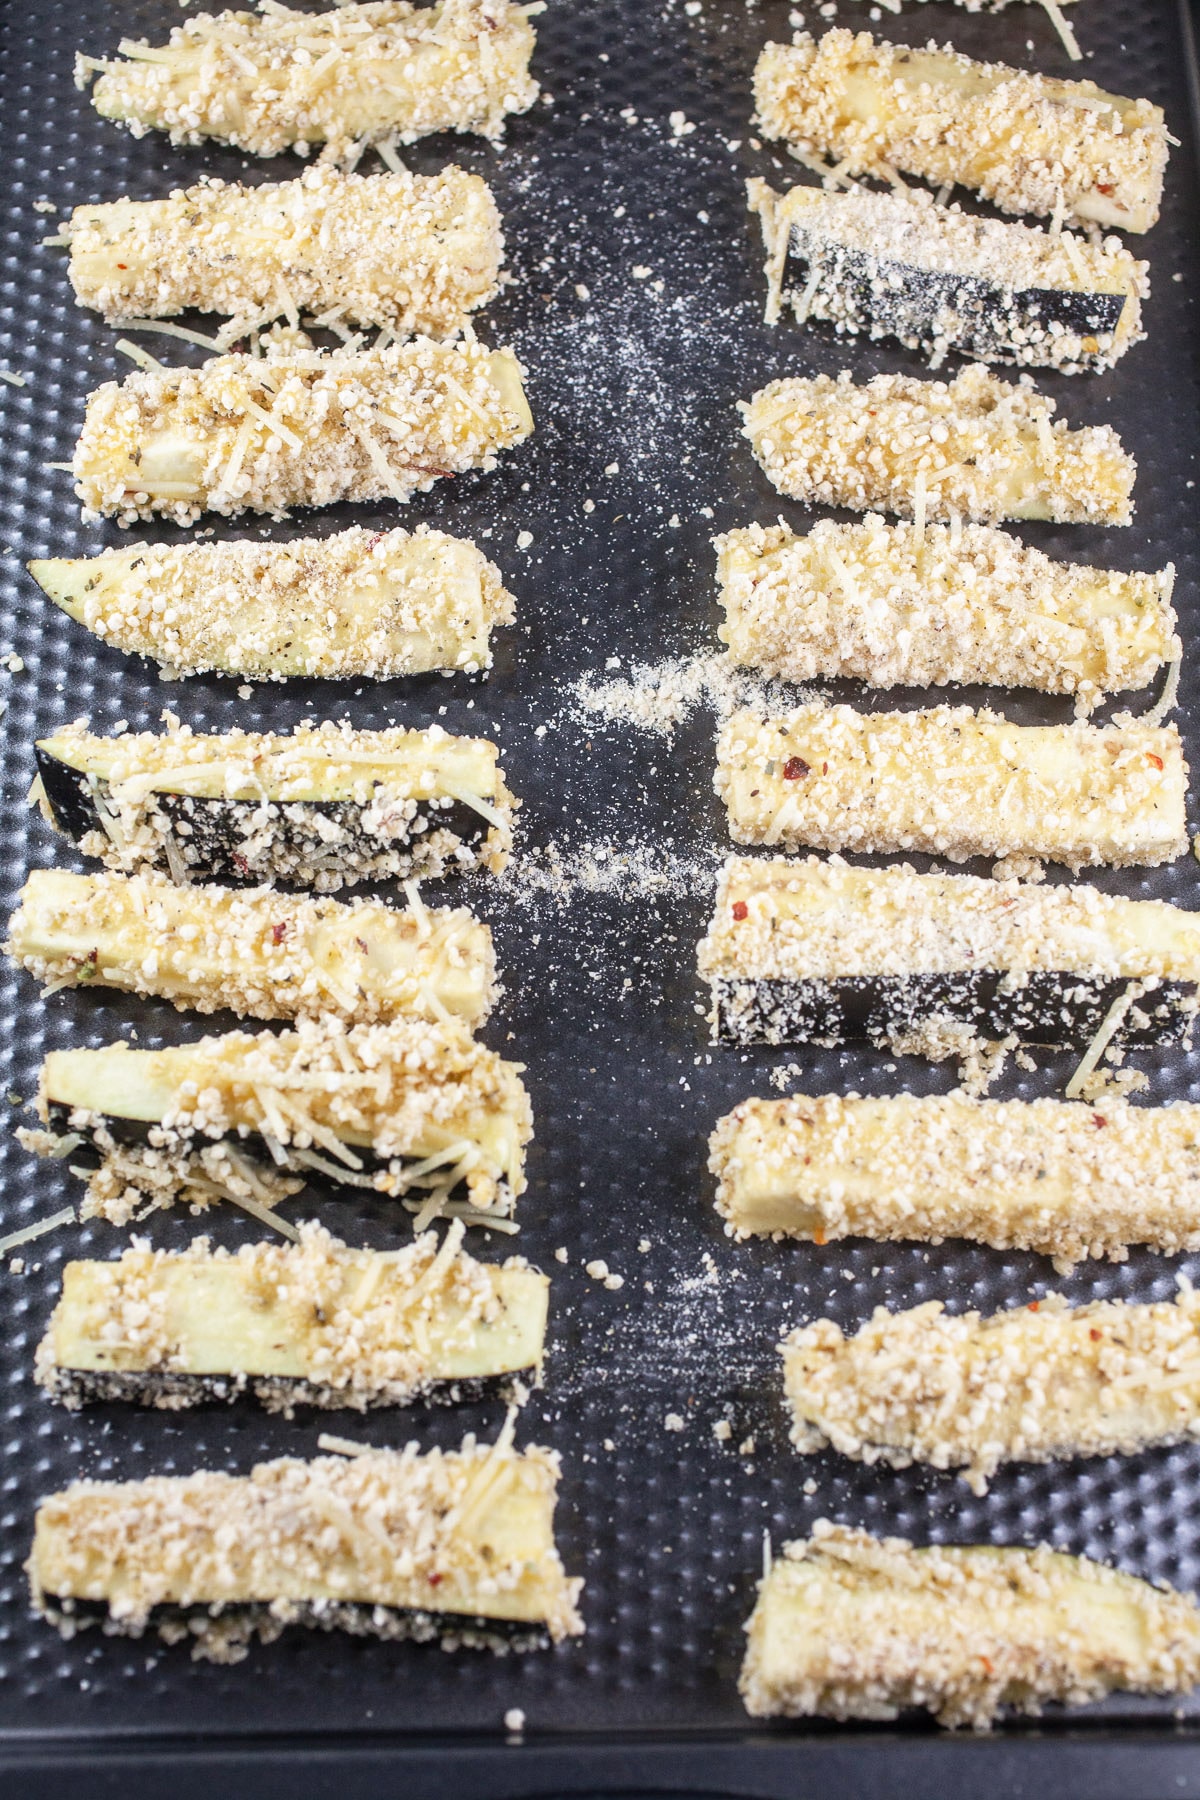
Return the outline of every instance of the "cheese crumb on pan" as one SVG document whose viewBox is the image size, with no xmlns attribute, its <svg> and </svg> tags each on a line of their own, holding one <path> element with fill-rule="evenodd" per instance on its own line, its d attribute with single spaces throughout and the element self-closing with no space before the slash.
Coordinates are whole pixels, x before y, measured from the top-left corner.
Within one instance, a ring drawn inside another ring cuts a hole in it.
<svg viewBox="0 0 1200 1800">
<path fill-rule="evenodd" d="M 899 170 L 938 185 L 961 183 L 1006 212 L 1065 218 L 1143 233 L 1157 222 L 1167 156 L 1167 134 L 1162 110 L 1148 101 L 1107 94 L 1090 81 L 1057 80 L 997 63 L 976 62 L 950 48 L 911 48 L 877 40 L 869 33 L 834 27 L 817 40 L 801 32 L 791 44 L 767 43 L 755 67 L 754 88 L 759 122 L 766 138 L 786 140 L 804 152 L 831 155 L 844 175 L 886 175 Z"/>
<path fill-rule="evenodd" d="M 113 515 L 121 526 L 162 514 L 185 526 L 209 510 L 231 517 L 248 509 L 282 517 L 293 506 L 390 499 L 403 503 L 440 479 L 475 468 L 493 469 L 499 452 L 522 442 L 534 429 L 517 360 L 511 349 L 491 351 L 475 340 L 443 345 L 422 337 L 409 344 L 378 349 L 222 355 L 196 368 L 148 368 L 92 392 L 72 465 L 85 520 Z"/>
<path fill-rule="evenodd" d="M 792 499 L 862 511 L 881 510 L 918 520 L 999 522 L 1006 519 L 1129 525 L 1136 465 L 1109 424 L 1075 429 L 1053 418 L 1055 403 L 1028 385 L 1004 383 L 981 364 L 971 364 L 947 382 L 881 374 L 860 385 L 845 370 L 838 376 L 774 379 L 740 408 L 755 456 L 775 488 Z"/>
<path fill-rule="evenodd" d="M 366 145 L 409 143 L 429 133 L 451 130 L 499 138 L 508 113 L 527 111 L 539 93 L 528 66 L 536 38 L 528 16 L 541 8 L 512 5 L 509 0 L 441 0 L 429 7 L 412 6 L 407 0 L 365 0 L 310 14 L 267 0 L 257 12 L 199 13 L 172 29 L 165 47 L 122 39 L 119 61 L 77 56 L 76 83 L 82 88 L 98 73 L 91 100 L 99 113 L 141 136 L 149 129 L 165 130 L 176 144 L 197 144 L 210 137 L 264 158 L 323 145 L 325 159 L 351 163 Z"/>
<path fill-rule="evenodd" d="M 280 680 L 295 676 L 389 678 L 437 670 L 475 672 L 491 667 L 491 629 L 514 621 L 515 603 L 496 566 L 471 543 L 422 524 L 414 531 L 371 532 L 359 526 L 321 538 L 302 538 L 283 543 L 243 541 L 135 545 L 86 558 L 36 560 L 27 567 L 53 602 L 106 642 L 130 653 L 146 655 L 180 675 L 214 671 Z"/>
<path fill-rule="evenodd" d="M 791 1333 L 781 1346 L 786 1394 L 793 1416 L 792 1442 L 805 1454 L 831 1446 L 844 1456 L 904 1468 L 917 1461 L 942 1469 L 961 1469 L 978 1494 L 1001 1464 L 1135 1453 L 1151 1445 L 1186 1441 L 1200 1434 L 1200 1298 L 1188 1288 L 1173 1301 L 1145 1305 L 1106 1300 L 1071 1309 L 1056 1295 L 985 1318 L 976 1312 L 950 1315 L 937 1300 L 894 1314 L 881 1307 L 849 1338 L 831 1319 L 820 1319 Z"/>
<path fill-rule="evenodd" d="M 237 1662 L 255 1636 L 269 1643 L 289 1624 L 470 1647 L 525 1648 L 582 1634 L 577 1604 L 583 1581 L 566 1576 L 552 1536 L 559 1458 L 542 1447 L 514 1450 L 505 1433 L 490 1447 L 468 1436 L 458 1451 L 377 1450 L 311 1459 L 284 1458 L 257 1465 L 246 1477 L 211 1471 L 126 1482 L 80 1481 L 40 1502 L 28 1570 L 35 1607 L 67 1636 L 97 1616 L 107 1631 L 137 1637 L 155 1630 L 169 1643 L 190 1642 L 194 1658 Z"/>
<path fill-rule="evenodd" d="M 383 328 L 397 336 L 449 337 L 497 292 L 503 248 L 499 213 L 483 179 L 452 165 L 432 176 L 388 172 L 366 177 L 315 166 L 296 180 L 250 186 L 209 178 L 162 199 L 76 206 L 62 235 L 70 247 L 70 277 L 78 300 L 116 322 L 169 317 L 190 308 L 222 315 L 248 328 L 285 315 L 294 326 L 301 312 L 335 319 L 343 325 Z"/>
<path fill-rule="evenodd" d="M 1184 813 L 1187 769 L 1177 727 L 1018 726 L 991 712 L 944 706 L 916 712 L 862 714 L 849 707 L 817 702 L 777 718 L 762 718 L 747 710 L 734 714 L 720 733 L 715 789 L 725 802 L 734 842 L 888 853 L 915 849 L 959 861 L 975 855 L 1025 855 L 1063 862 L 1075 870 L 1090 864 L 1160 864 L 1182 855 L 1188 848 Z"/>
<path fill-rule="evenodd" d="M 1128 1246 L 1141 1243 L 1168 1254 L 1200 1248 L 1200 1106 L 1134 1107 L 1120 1101 L 1088 1105 L 1049 1099 L 998 1101 L 955 1094 L 920 1097 L 905 1093 L 887 1097 L 791 1096 L 781 1100 L 747 1099 L 719 1122 L 710 1141 L 709 1167 L 718 1180 L 716 1204 L 734 1236 L 793 1236 L 822 1244 L 848 1237 L 935 1242 L 954 1237 L 1051 1255 L 1062 1273 L 1083 1257 L 1126 1258 Z"/>
<path fill-rule="evenodd" d="M 1106 694 L 1147 685 L 1182 651 L 1168 594 L 1173 573 L 1126 573 L 1058 563 L 1008 533 L 983 525 L 927 526 L 919 539 L 911 525 L 889 526 L 875 513 L 859 524 L 821 520 L 805 535 L 784 526 L 751 526 L 717 537 L 718 581 L 726 621 L 719 631 L 735 662 L 792 682 L 849 676 L 879 688 L 974 683 L 1074 694 L 1088 711 Z"/>
<path fill-rule="evenodd" d="M 1184 1693 L 1200 1681 L 1200 1611 L 1191 1598 L 1083 1558 L 1049 1550 L 987 1546 L 915 1548 L 909 1543 L 817 1520 L 810 1539 L 788 1544 L 766 1569 L 748 1628 L 748 1647 L 738 1686 L 751 1715 L 892 1721 L 906 1708 L 926 1707 L 943 1726 L 988 1730 L 1004 1706 L 1036 1714 L 1044 1702 L 1083 1704 L 1119 1690 L 1163 1694 Z"/>
</svg>

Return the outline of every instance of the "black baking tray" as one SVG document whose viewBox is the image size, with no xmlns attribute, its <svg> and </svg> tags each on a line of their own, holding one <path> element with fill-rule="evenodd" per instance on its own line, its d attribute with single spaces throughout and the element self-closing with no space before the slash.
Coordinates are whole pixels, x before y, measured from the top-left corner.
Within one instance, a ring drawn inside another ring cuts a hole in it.
<svg viewBox="0 0 1200 1800">
<path fill-rule="evenodd" d="M 1046 1293 L 1165 1299 L 1200 1260 L 1142 1254 L 1056 1278 L 1044 1259 L 965 1246 L 729 1244 L 713 1207 L 704 1141 L 718 1115 L 792 1061 L 806 1090 L 945 1091 L 954 1071 L 865 1051 L 718 1052 L 707 1047 L 693 959 L 726 835 L 711 789 L 714 716 L 700 706 L 670 739 L 582 710 L 573 684 L 716 648 L 711 532 L 758 519 L 811 517 L 770 490 L 740 436 L 735 402 L 783 371 L 920 369 L 906 352 L 762 322 L 761 248 L 742 196 L 747 175 L 797 176 L 751 133 L 750 75 L 759 46 L 790 31 L 787 0 L 554 0 L 538 22 L 541 100 L 497 150 L 470 140 L 428 139 L 405 157 L 427 172 L 453 157 L 491 180 L 504 213 L 514 280 L 479 328 L 523 355 L 538 432 L 492 474 L 442 483 L 402 513 L 476 538 L 500 564 L 521 605 L 489 681 L 265 685 L 204 678 L 164 685 L 153 666 L 107 651 L 51 608 L 22 570 L 27 556 L 93 551 L 123 534 L 79 521 L 67 461 L 89 388 L 126 370 L 111 330 L 72 305 L 62 252 L 39 247 L 59 208 L 125 194 L 152 198 L 205 172 L 257 181 L 298 167 L 130 137 L 98 119 L 71 80 L 75 49 L 104 54 L 124 35 L 160 39 L 183 15 L 173 0 L 7 0 L 0 37 L 5 186 L 0 297 L 0 365 L 29 376 L 24 389 L 0 384 L 0 658 L 2 762 L 0 904 L 6 912 L 28 867 L 74 859 L 26 807 L 34 736 L 86 711 L 98 728 L 153 725 L 166 705 L 193 725 L 285 727 L 309 715 L 496 731 L 523 807 L 515 878 L 456 887 L 494 923 L 507 990 L 487 1039 L 526 1062 L 538 1122 L 518 1248 L 553 1273 L 551 1355 L 519 1431 L 562 1450 L 561 1544 L 569 1569 L 586 1574 L 587 1637 L 548 1654 L 501 1659 L 295 1632 L 234 1668 L 192 1664 L 184 1651 L 86 1633 L 67 1644 L 29 1614 L 23 1570 L 37 1498 L 77 1476 L 127 1477 L 313 1452 L 321 1426 L 379 1443 L 495 1432 L 497 1408 L 280 1421 L 246 1406 L 168 1416 L 98 1406 L 76 1416 L 51 1408 L 31 1383 L 31 1361 L 67 1257 L 114 1254 L 123 1239 L 110 1226 L 69 1227 L 28 1247 L 23 1274 L 0 1269 L 3 1430 L 0 1507 L 0 1790 L 36 1796 L 74 1776 L 98 1792 L 310 1793 L 509 1794 L 660 1791 L 760 1794 L 1024 1791 L 1033 1780 L 1088 1794 L 1185 1793 L 1200 1787 L 1200 1703 L 1129 1700 L 1005 1726 L 988 1742 L 940 1738 L 919 1721 L 900 1730 L 750 1726 L 735 1685 L 765 1530 L 778 1545 L 822 1516 L 927 1540 L 1046 1541 L 1200 1591 L 1200 1446 L 998 1474 L 982 1500 L 952 1476 L 795 1457 L 787 1445 L 774 1347 L 785 1326 L 822 1312 L 851 1327 L 881 1301 L 998 1308 Z M 1175 136 L 1162 223 L 1134 247 L 1153 263 L 1148 338 L 1110 375 L 1042 380 L 1073 422 L 1114 421 L 1139 463 L 1136 523 L 1124 532 L 1030 526 L 1025 535 L 1054 555 L 1130 568 L 1176 563 L 1185 658 L 1179 719 L 1190 743 L 1197 689 L 1200 212 L 1189 15 L 1163 0 L 1082 0 L 1071 10 L 1095 80 L 1163 103 Z M 96 992 L 50 998 L 5 966 L 0 986 L 0 1233 L 77 1199 L 69 1174 L 33 1163 L 12 1137 L 45 1049 L 131 1033 L 146 1045 L 204 1029 L 170 1009 Z M 1074 74 L 1044 12 L 1018 1 L 998 16 L 919 4 L 875 27 L 896 39 L 950 38 L 966 52 Z M 1095 874 L 1105 890 L 1200 905 L 1200 866 L 1190 857 L 1162 871 Z M 402 1228 L 387 1210 L 316 1196 L 325 1221 L 353 1242 L 393 1243 Z M 333 510 L 277 525 L 215 521 L 219 534 L 288 536 L 399 517 L 390 507 Z M 1154 1099 L 1200 1098 L 1200 1056 L 1142 1057 Z M 998 1093 L 1059 1093 L 1071 1059 L 1039 1055 L 1037 1072 L 1004 1079 Z M 1015 719 L 1067 718 L 1065 702 L 1003 694 Z M 144 1228 L 156 1243 L 181 1244 L 196 1222 L 161 1214 Z M 253 1235 L 251 1222 L 215 1213 L 202 1226 L 230 1245 Z M 515 1706 L 527 1715 L 524 1742 L 506 1742 L 502 1719 Z M 584 1272 L 599 1257 L 625 1280 L 612 1292 Z M 868 5 L 842 0 L 833 23 L 869 24 Z M 185 345 L 142 338 L 165 361 L 192 359 Z M 872 704 L 920 705 L 911 691 Z"/>
</svg>

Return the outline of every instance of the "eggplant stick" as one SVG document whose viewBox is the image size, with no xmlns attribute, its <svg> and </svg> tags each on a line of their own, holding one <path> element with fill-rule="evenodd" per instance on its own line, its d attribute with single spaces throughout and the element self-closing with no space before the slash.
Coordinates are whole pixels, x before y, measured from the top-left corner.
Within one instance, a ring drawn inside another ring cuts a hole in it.
<svg viewBox="0 0 1200 1800">
<path fill-rule="evenodd" d="M 280 878 L 330 892 L 349 882 L 384 876 L 440 875 L 482 866 L 498 873 L 508 860 L 516 802 L 504 783 L 496 746 L 487 739 L 454 738 L 441 729 L 357 731 L 345 724 L 303 725 L 289 735 L 239 731 L 199 735 L 166 713 L 167 731 L 103 738 L 79 722 L 37 743 L 38 776 L 33 793 L 49 823 L 79 844 L 83 851 L 127 872 L 150 865 L 182 884 L 198 876 L 268 883 Z"/>
<path fill-rule="evenodd" d="M 1087 1559 L 1051 1550 L 983 1545 L 924 1548 L 817 1520 L 810 1539 L 787 1544 L 764 1576 L 750 1623 L 739 1689 L 750 1714 L 885 1721 L 910 1708 L 926 1707 L 943 1726 L 989 1730 L 1002 1706 L 1037 1714 L 1045 1701 L 1081 1705 L 1118 1690 L 1182 1695 L 1200 1681 L 1200 1611 L 1191 1598 Z"/>
<path fill-rule="evenodd" d="M 1146 686 L 1183 653 L 1170 600 L 1175 570 L 1127 573 L 1056 562 L 1007 533 L 984 525 L 954 527 L 893 525 L 872 514 L 863 522 L 820 521 L 803 535 L 783 525 L 740 528 L 718 537 L 718 585 L 726 622 L 718 629 L 736 663 L 791 682 L 848 677 L 875 687 L 982 684 L 1075 695 L 1078 712 L 1090 711 L 1105 695 Z"/>
<path fill-rule="evenodd" d="M 1056 403 L 1029 387 L 1002 382 L 981 364 L 970 364 L 947 383 L 900 375 L 879 375 L 859 386 L 849 375 L 774 379 L 741 407 L 745 435 L 773 487 L 790 498 L 864 512 L 881 510 L 914 520 L 920 534 L 926 521 L 997 523 L 1007 519 L 1114 525 L 1130 525 L 1136 465 L 1110 425 L 1073 429 L 1053 416 Z"/>
<path fill-rule="evenodd" d="M 497 292 L 503 248 L 499 213 L 484 180 L 452 165 L 432 177 L 390 172 L 365 177 L 316 166 L 295 180 L 250 186 L 212 178 L 155 201 L 122 200 L 76 207 L 62 233 L 70 251 L 69 275 L 78 301 L 117 323 L 165 319 L 189 309 L 224 315 L 233 324 L 221 335 L 229 341 L 280 316 L 298 326 L 301 314 L 331 317 L 344 327 L 373 327 L 400 336 L 450 337 Z"/>
<path fill-rule="evenodd" d="M 298 1244 L 257 1243 L 231 1253 L 201 1238 L 181 1252 L 153 1250 L 143 1242 L 112 1261 L 72 1261 L 64 1269 L 61 1293 L 35 1361 L 36 1380 L 52 1399 L 73 1409 L 92 1401 L 120 1401 L 171 1410 L 248 1395 L 290 1418 L 298 1405 L 350 1409 L 471 1400 L 495 1394 L 511 1397 L 540 1374 L 547 1313 L 548 1280 L 520 1259 L 485 1265 L 462 1250 L 463 1222 L 454 1220 L 442 1247 L 430 1231 L 398 1251 L 350 1250 L 312 1221 L 302 1227 Z"/>
<path fill-rule="evenodd" d="M 538 1447 L 513 1450 L 510 1425 L 491 1446 L 467 1437 L 458 1451 L 376 1450 L 364 1446 L 357 1455 L 266 1461 L 244 1477 L 211 1470 L 125 1482 L 80 1481 L 40 1502 L 28 1570 L 35 1609 L 68 1636 L 95 1619 L 108 1631 L 139 1637 L 149 1628 L 170 1643 L 190 1642 L 194 1658 L 235 1663 L 255 1637 L 271 1643 L 289 1623 L 456 1647 L 525 1649 L 579 1635 L 584 1630 L 576 1604 L 583 1582 L 565 1575 L 552 1529 L 559 1468 L 556 1454 Z"/>
<path fill-rule="evenodd" d="M 534 426 L 523 391 L 521 367 L 511 349 L 489 350 L 474 339 L 445 345 L 421 337 L 408 344 L 368 350 L 290 350 L 257 357 L 247 353 L 218 356 L 197 368 L 167 368 L 157 364 L 92 392 L 71 464 L 85 520 L 111 516 L 123 527 L 162 514 L 181 525 L 191 524 L 207 510 L 231 517 L 248 510 L 284 517 L 291 507 L 385 500 L 404 503 L 443 477 L 495 466 L 498 454 L 528 438 Z"/>
<path fill-rule="evenodd" d="M 227 1199 L 272 1224 L 279 1201 L 300 1190 L 315 1172 L 339 1187 L 399 1199 L 422 1227 L 449 1210 L 485 1224 L 507 1221 L 524 1186 L 524 1151 L 533 1131 L 529 1100 L 517 1065 L 476 1043 L 463 1023 L 410 1020 L 347 1028 L 327 1018 L 319 1022 L 301 1019 L 291 1032 L 229 1032 L 158 1050 L 132 1050 L 122 1041 L 99 1048 L 50 1051 L 41 1066 L 36 1105 L 42 1128 L 21 1130 L 20 1142 L 36 1154 L 62 1159 L 88 1184 L 82 1213 L 121 1225 L 154 1209 L 187 1203 L 195 1212 Z"/>
<path fill-rule="evenodd" d="M 421 524 L 415 531 L 370 532 L 359 526 L 322 538 L 301 538 L 282 543 L 243 541 L 133 545 L 81 559 L 37 559 L 26 566 L 44 591 L 65 613 L 116 649 L 152 658 L 175 676 L 216 671 L 255 679 L 397 677 L 436 671 L 474 673 L 491 667 L 491 630 L 514 621 L 515 603 L 495 565 L 472 543 Z"/>
<path fill-rule="evenodd" d="M 916 871 L 904 864 L 874 869 L 812 857 L 729 858 L 718 884 L 711 924 L 699 947 L 699 972 L 711 986 L 714 1041 L 737 1044 L 862 1041 L 940 1061 L 981 1038 L 1084 1049 L 1110 1028 L 1113 1049 L 1177 1043 L 1189 1034 L 1200 998 L 1200 914 L 1167 903 L 1110 896 L 1085 884 L 1049 885 Z"/>
<path fill-rule="evenodd" d="M 508 114 L 529 109 L 539 92 L 527 66 L 536 40 L 528 18 L 541 7 L 512 5 L 509 0 L 441 0 L 425 8 L 400 0 L 367 0 L 316 13 L 294 10 L 272 0 L 258 12 L 199 14 L 171 30 L 166 46 L 121 40 L 118 59 L 76 58 L 76 85 L 83 88 L 97 75 L 91 98 L 96 111 L 140 136 L 151 129 L 168 132 L 173 143 L 195 145 L 212 138 L 258 156 L 272 157 L 290 149 L 304 155 L 320 144 L 324 159 L 352 165 L 366 145 L 408 143 L 430 133 L 451 130 L 498 139 Z"/>
<path fill-rule="evenodd" d="M 1108 94 L 1089 81 L 1058 80 L 1000 64 L 976 62 L 950 49 L 901 47 L 838 27 L 816 40 L 799 33 L 791 45 L 766 44 L 756 66 L 754 84 L 759 123 L 768 139 L 783 139 L 804 153 L 832 157 L 843 175 L 908 173 L 937 185 L 962 184 L 1007 213 L 1027 213 L 1144 233 L 1157 222 L 1167 156 L 1167 133 L 1162 110 L 1152 103 Z"/>
<path fill-rule="evenodd" d="M 420 900 L 403 910 L 378 901 L 343 902 L 282 894 L 269 889 L 239 890 L 196 884 L 178 886 L 148 871 L 83 875 L 60 870 L 35 870 L 28 876 L 10 923 L 5 953 L 53 992 L 66 987 L 109 987 L 168 999 L 179 1008 L 206 1013 L 227 1009 L 260 1019 L 331 1018 L 362 1025 L 410 1015 L 436 1021 L 455 1016 L 474 1028 L 485 1020 L 496 996 L 495 963 L 490 930 L 464 909 L 427 908 Z"/>
<path fill-rule="evenodd" d="M 792 1443 L 806 1455 L 832 1446 L 839 1454 L 869 1463 L 960 1469 L 975 1492 L 982 1494 L 1000 1464 L 1137 1453 L 1149 1447 L 1188 1441 L 1200 1433 L 1200 1301 L 1188 1285 L 1174 1302 L 1143 1304 L 1104 1300 L 1073 1309 L 1055 1295 L 984 1318 L 977 1312 L 949 1315 L 938 1300 L 893 1313 L 881 1307 L 850 1337 L 827 1317 L 791 1332 L 781 1346 L 785 1389 L 793 1420 Z"/>
</svg>

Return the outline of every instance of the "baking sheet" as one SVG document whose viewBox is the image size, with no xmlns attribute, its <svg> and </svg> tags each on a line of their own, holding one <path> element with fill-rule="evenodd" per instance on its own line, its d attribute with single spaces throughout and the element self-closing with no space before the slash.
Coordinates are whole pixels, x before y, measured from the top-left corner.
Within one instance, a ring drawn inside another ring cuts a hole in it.
<svg viewBox="0 0 1200 1800">
<path fill-rule="evenodd" d="M 537 435 L 490 474 L 445 482 L 407 507 L 338 508 L 275 526 L 212 520 L 219 535 L 290 535 L 422 520 L 477 538 L 520 599 L 490 680 L 253 686 L 213 677 L 163 684 L 154 666 L 107 651 L 53 610 L 20 567 L 27 556 L 90 552 L 129 535 L 80 523 L 69 476 L 44 465 L 69 458 L 88 389 L 127 370 L 110 329 L 72 304 L 62 252 L 38 247 L 56 222 L 35 205 L 160 195 L 203 174 L 277 180 L 299 165 L 131 138 L 97 118 L 71 81 L 75 48 L 103 55 L 124 35 L 160 40 L 183 15 L 169 0 L 9 0 L 0 47 L 6 170 L 0 365 L 27 374 L 27 387 L 0 386 L 0 652 L 25 664 L 1 670 L 0 906 L 7 912 L 28 866 L 83 866 L 25 807 L 34 736 L 86 711 L 97 729 L 153 726 L 165 705 L 198 728 L 286 728 L 308 715 L 495 731 L 523 809 L 512 877 L 454 886 L 494 924 L 508 992 L 485 1037 L 526 1062 L 538 1126 L 516 1248 L 553 1273 L 551 1355 L 520 1432 L 563 1451 L 560 1541 L 569 1569 L 586 1574 L 586 1639 L 540 1655 L 502 1660 L 294 1632 L 233 1668 L 191 1664 L 185 1650 L 85 1633 L 69 1644 L 29 1616 L 23 1570 L 37 1498 L 77 1475 L 127 1478 L 313 1452 L 321 1428 L 381 1444 L 495 1432 L 499 1408 L 269 1419 L 248 1405 L 169 1416 L 101 1406 L 75 1416 L 49 1406 L 31 1381 L 31 1362 L 67 1257 L 116 1254 L 123 1235 L 102 1224 L 64 1230 L 26 1248 L 24 1273 L 3 1272 L 0 1722 L 10 1741 L 23 1736 L 474 1730 L 499 1734 L 508 1708 L 525 1711 L 528 1731 L 715 1733 L 745 1725 L 735 1683 L 765 1529 L 779 1543 L 823 1516 L 925 1539 L 1052 1543 L 1200 1590 L 1200 1448 L 999 1473 L 982 1501 L 954 1477 L 795 1457 L 787 1445 L 774 1346 L 786 1326 L 822 1312 L 851 1327 L 880 1302 L 997 1308 L 1043 1295 L 1166 1298 L 1199 1257 L 1085 1266 L 1063 1282 L 1043 1259 L 967 1246 L 729 1244 L 712 1206 L 704 1139 L 718 1115 L 792 1061 L 807 1091 L 945 1091 L 954 1071 L 858 1051 L 715 1052 L 707 1047 L 693 957 L 726 838 L 712 787 L 714 713 L 698 705 L 670 739 L 589 709 L 576 689 L 670 661 L 685 694 L 702 689 L 716 643 L 710 533 L 757 519 L 804 525 L 813 515 L 770 490 L 740 436 L 735 401 L 781 372 L 912 370 L 921 364 L 896 346 L 843 345 L 828 328 L 762 327 L 761 245 L 742 198 L 748 174 L 790 180 L 796 167 L 751 139 L 750 71 L 761 43 L 789 32 L 785 0 L 554 0 L 538 22 L 542 104 L 511 125 L 504 149 L 439 137 L 404 154 L 422 172 L 454 158 L 492 181 L 506 224 L 514 283 L 479 324 L 489 342 L 514 342 L 526 364 Z M 1162 223 L 1134 248 L 1153 262 L 1147 341 L 1104 377 L 1038 377 L 1073 423 L 1113 421 L 1140 464 L 1132 529 L 1021 528 L 1048 553 L 1128 568 L 1176 563 L 1184 644 L 1195 633 L 1198 212 L 1186 62 L 1176 13 L 1149 0 L 1071 8 L 1095 80 L 1161 101 L 1176 137 Z M 12 1139 L 45 1049 L 136 1034 L 143 1046 L 221 1026 L 103 992 L 39 995 L 6 965 L 0 975 L 0 1232 L 79 1198 L 65 1170 L 35 1164 Z M 1041 9 L 1016 3 L 999 17 L 916 4 L 876 28 L 906 42 L 937 38 L 1061 76 L 1075 73 Z M 319 1197 L 321 1218 L 350 1241 L 391 1245 L 409 1228 L 385 1207 Z M 1095 874 L 1104 890 L 1198 904 L 1200 867 L 1190 858 L 1163 871 Z M 155 1244 L 180 1244 L 199 1228 L 231 1246 L 256 1234 L 252 1223 L 222 1212 L 201 1222 L 160 1214 L 143 1228 Z M 1197 1056 L 1142 1057 L 1155 1099 L 1200 1097 Z M 1059 1093 L 1071 1059 L 1038 1055 L 1039 1073 L 1002 1081 L 1000 1094 Z M 1020 720 L 1067 718 L 1068 703 L 1014 694 L 999 702 Z M 1176 1704 L 1115 1698 L 1095 1713 L 1166 1723 Z M 867 5 L 843 0 L 808 23 L 871 24 Z M 1189 657 L 1178 718 L 1188 732 L 1197 690 Z M 192 360 L 185 345 L 144 338 L 165 361 Z M 595 1258 L 624 1279 L 614 1291 L 584 1272 Z M 919 705 L 927 696 L 905 692 L 870 704 Z"/>
</svg>

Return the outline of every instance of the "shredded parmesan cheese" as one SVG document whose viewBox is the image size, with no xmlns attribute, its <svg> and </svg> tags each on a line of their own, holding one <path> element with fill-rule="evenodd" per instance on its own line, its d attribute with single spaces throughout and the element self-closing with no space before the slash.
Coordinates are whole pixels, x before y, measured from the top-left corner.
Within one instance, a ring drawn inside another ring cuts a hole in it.
<svg viewBox="0 0 1200 1800">
<path fill-rule="evenodd" d="M 1095 1070 L 1134 1001 L 1143 996 L 1153 984 L 1149 982 L 1131 981 L 1120 996 L 1112 1002 L 1093 1039 L 1065 1088 L 1065 1095 L 1069 1100 L 1080 1096 L 1087 1079 Z"/>
<path fill-rule="evenodd" d="M 0 1238 L 0 1256 L 19 1246 L 58 1229 L 63 1225 L 75 1221 L 75 1208 L 68 1206 L 45 1218 Z"/>
<path fill-rule="evenodd" d="M 1162 695 L 1153 707 L 1143 717 L 1141 722 L 1151 727 L 1160 727 L 1177 704 L 1182 661 L 1181 655 L 1172 659 L 1168 665 L 1166 679 Z"/>
<path fill-rule="evenodd" d="M 1062 12 L 1057 0 L 1038 0 L 1047 13 L 1072 62 L 1082 60 L 1082 53 L 1072 28 Z"/>
</svg>

